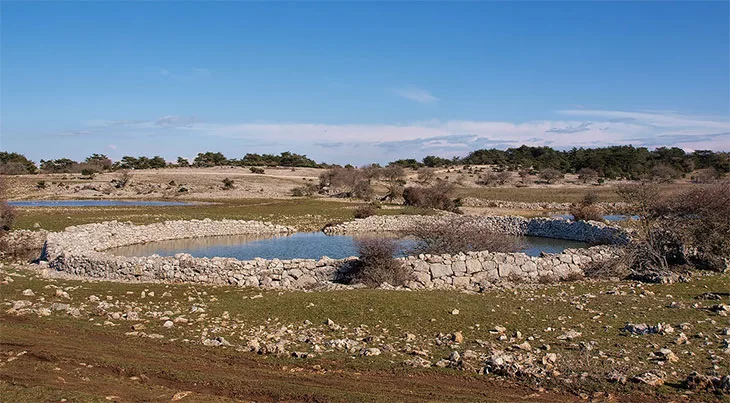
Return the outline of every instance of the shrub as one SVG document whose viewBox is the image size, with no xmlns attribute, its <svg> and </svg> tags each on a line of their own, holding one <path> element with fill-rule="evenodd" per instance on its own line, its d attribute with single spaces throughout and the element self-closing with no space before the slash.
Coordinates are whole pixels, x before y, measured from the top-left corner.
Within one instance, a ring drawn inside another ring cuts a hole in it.
<svg viewBox="0 0 730 403">
<path fill-rule="evenodd" d="M 223 185 L 222 189 L 225 190 L 230 190 L 234 188 L 234 181 L 228 178 L 224 178 L 222 181 Z"/>
<path fill-rule="evenodd" d="M 405 285 L 407 281 L 411 280 L 412 274 L 410 270 L 394 257 L 398 249 L 398 244 L 394 239 L 378 238 L 366 238 L 357 241 L 359 254 L 359 258 L 348 275 L 347 281 L 351 283 L 362 283 L 369 287 L 377 287 L 384 283 L 387 283 L 393 286 L 400 286 Z"/>
<path fill-rule="evenodd" d="M 596 180 L 599 176 L 598 172 L 596 170 L 589 168 L 581 168 L 578 172 L 578 179 L 582 181 L 584 184 Z"/>
<path fill-rule="evenodd" d="M 127 170 L 120 170 L 116 178 L 111 181 L 111 182 L 116 188 L 121 189 L 125 188 L 129 183 L 130 182 L 132 177 L 131 173 Z"/>
<path fill-rule="evenodd" d="M 416 238 L 413 253 L 442 254 L 447 253 L 452 254 L 471 251 L 512 252 L 520 251 L 522 244 L 521 238 L 488 232 L 478 227 L 472 219 L 459 217 L 457 218 L 428 225 L 415 225 L 405 230 L 404 235 Z"/>
<path fill-rule="evenodd" d="M 681 270 L 684 265 L 691 264 L 700 269 L 726 270 L 730 248 L 730 180 L 708 185 L 699 185 L 687 191 L 671 196 L 665 196 L 658 193 L 656 185 L 645 183 L 634 185 L 625 185 L 618 188 L 618 193 L 633 207 L 633 211 L 642 217 L 636 221 L 636 231 L 633 242 L 626 248 L 626 264 L 635 277 L 656 279 L 671 271 Z"/>
<path fill-rule="evenodd" d="M 574 216 L 574 220 L 579 221 L 603 221 L 603 209 L 595 204 L 597 201 L 598 195 L 594 192 L 588 192 L 579 204 L 574 204 L 571 208 L 570 213 Z"/>
<path fill-rule="evenodd" d="M 6 202 L 6 191 L 4 179 L 0 177 L 0 237 L 7 231 L 11 228 L 16 216 L 15 209 Z"/>
<path fill-rule="evenodd" d="M 262 168 L 258 167 L 249 167 L 250 171 L 255 174 L 264 174 L 265 172 L 266 171 Z"/>
<path fill-rule="evenodd" d="M 425 185 L 430 183 L 434 181 L 436 176 L 435 171 L 434 169 L 430 168 L 422 168 L 418 170 L 417 181 Z"/>
<path fill-rule="evenodd" d="M 292 189 L 292 196 L 299 197 L 308 197 L 312 196 L 317 193 L 318 189 L 317 185 L 312 184 L 308 184 L 303 186 L 302 186 Z"/>
<path fill-rule="evenodd" d="M 406 205 L 418 207 L 430 208 L 448 211 L 457 212 L 459 205 L 459 201 L 453 198 L 455 190 L 455 185 L 448 182 L 439 180 L 437 183 L 430 187 L 406 187 L 403 193 L 404 201 Z"/>
<path fill-rule="evenodd" d="M 355 208 L 354 213 L 354 218 L 359 219 L 366 218 L 375 215 L 376 210 L 375 206 L 371 204 L 366 204 L 368 205 L 362 205 Z"/>
<path fill-rule="evenodd" d="M 651 178 L 656 181 L 662 183 L 670 183 L 676 179 L 678 179 L 681 175 L 677 170 L 670 166 L 666 164 L 656 164 L 651 170 Z"/>
<path fill-rule="evenodd" d="M 551 184 L 555 182 L 564 177 L 563 173 L 559 171 L 556 169 L 550 168 L 549 168 L 542 170 L 540 173 L 540 178 Z"/>
<path fill-rule="evenodd" d="M 46 181 L 41 180 L 36 183 L 36 188 L 39 189 L 46 189 L 47 187 Z"/>
<path fill-rule="evenodd" d="M 91 178 L 95 177 L 93 176 L 98 172 L 93 169 L 87 168 L 85 168 L 81 170 L 81 175 Z"/>
</svg>

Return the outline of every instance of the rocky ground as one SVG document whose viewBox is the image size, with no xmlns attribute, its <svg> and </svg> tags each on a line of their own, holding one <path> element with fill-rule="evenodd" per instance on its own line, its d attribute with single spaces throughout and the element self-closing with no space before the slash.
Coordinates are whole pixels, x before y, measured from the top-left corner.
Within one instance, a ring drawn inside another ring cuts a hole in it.
<svg viewBox="0 0 730 403">
<path fill-rule="evenodd" d="M 143 344 L 151 351 L 164 351 L 172 345 L 193 349 L 197 353 L 220 349 L 233 356 L 265 362 L 286 371 L 327 374 L 322 378 L 397 371 L 400 377 L 427 376 L 451 382 L 454 376 L 466 376 L 464 400 L 489 400 L 491 389 L 481 390 L 482 396 L 467 386 L 472 382 L 499 382 L 512 388 L 530 388 L 520 396 L 566 401 L 565 391 L 575 398 L 598 400 L 671 399 L 713 400 L 730 398 L 730 278 L 726 275 L 701 276 L 688 283 L 653 285 L 629 282 L 584 282 L 499 288 L 481 294 L 433 291 L 419 292 L 372 290 L 285 292 L 236 287 L 199 286 L 179 284 L 122 284 L 107 282 L 88 282 L 44 277 L 27 268 L 4 265 L 0 274 L 3 308 L 2 334 L 24 334 L 25 340 L 2 340 L 3 361 L 0 365 L 0 392 L 8 396 L 32 396 L 40 381 L 44 392 L 58 397 L 91 390 L 83 384 L 95 381 L 91 366 L 114 367 L 119 378 L 149 383 L 161 373 L 103 360 L 90 356 L 70 369 L 58 362 L 54 347 L 22 332 L 22 328 L 37 326 L 45 332 L 63 331 L 88 337 L 100 332 L 109 337 Z M 323 388 L 314 388 L 309 397 L 281 395 L 296 400 L 358 400 L 355 384 L 332 387 L 345 394 L 336 399 Z M 39 356 L 50 364 L 52 377 L 30 380 L 16 374 L 29 360 L 37 361 Z M 178 399 L 206 400 L 205 396 L 230 397 L 226 393 L 192 388 L 174 392 Z M 389 392 L 381 390 L 368 398 L 388 400 Z M 413 399 L 400 396 L 400 400 L 428 400 L 427 396 Z M 451 400 L 442 395 L 436 395 L 430 400 Z M 206 379 L 213 385 L 229 381 Z M 107 400 L 131 400 L 121 395 Z M 80 384 L 68 379 L 79 376 Z M 33 347 L 43 345 L 42 353 Z"/>
</svg>

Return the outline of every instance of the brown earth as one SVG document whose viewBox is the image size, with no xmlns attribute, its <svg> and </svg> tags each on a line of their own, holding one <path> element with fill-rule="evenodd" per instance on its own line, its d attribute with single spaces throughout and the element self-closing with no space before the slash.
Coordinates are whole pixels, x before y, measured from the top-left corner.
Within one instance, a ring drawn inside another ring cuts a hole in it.
<svg viewBox="0 0 730 403">
<path fill-rule="evenodd" d="M 276 364 L 275 360 L 227 350 L 183 345 L 176 343 L 115 336 L 107 331 L 74 324 L 53 322 L 51 326 L 42 319 L 1 314 L 0 353 L 4 358 L 0 368 L 0 400 L 8 402 L 31 398 L 35 401 L 58 401 L 64 398 L 70 401 L 169 401 L 179 392 L 191 392 L 181 400 L 186 402 L 239 401 L 297 401 L 314 402 L 337 401 L 444 401 L 454 402 L 499 401 L 569 402 L 578 400 L 574 396 L 553 391 L 540 392 L 524 387 L 468 375 L 407 373 L 396 370 L 388 372 L 356 372 L 338 369 L 336 363 L 329 369 Z"/>
</svg>

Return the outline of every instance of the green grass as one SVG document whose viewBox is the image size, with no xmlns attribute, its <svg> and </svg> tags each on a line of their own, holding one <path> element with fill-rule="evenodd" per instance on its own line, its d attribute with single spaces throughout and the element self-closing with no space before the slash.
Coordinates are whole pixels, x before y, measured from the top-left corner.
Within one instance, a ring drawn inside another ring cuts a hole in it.
<svg viewBox="0 0 730 403">
<path fill-rule="evenodd" d="M 233 219 L 258 220 L 293 226 L 301 230 L 319 230 L 327 223 L 353 220 L 353 208 L 359 204 L 331 200 L 302 198 L 304 199 L 244 199 L 229 201 L 218 201 L 208 204 L 185 206 L 135 206 L 113 207 L 45 207 L 17 208 L 18 213 L 14 229 L 37 229 L 36 223 L 43 229 L 54 231 L 62 230 L 68 226 L 113 220 L 133 222 L 138 225 L 170 220 L 209 219 Z M 404 214 L 432 214 L 429 210 L 402 207 L 393 209 L 377 209 L 377 214 L 389 215 Z"/>
<path fill-rule="evenodd" d="M 560 370 L 566 375 L 591 374 L 583 383 L 573 384 L 570 389 L 595 391 L 607 388 L 618 393 L 630 393 L 635 386 L 607 385 L 602 377 L 613 368 L 622 368 L 631 376 L 658 367 L 648 356 L 662 347 L 671 348 L 681 360 L 658 368 L 670 373 L 671 382 L 678 382 L 693 370 L 704 371 L 715 365 L 720 365 L 719 373 L 727 373 L 730 368 L 725 360 L 713 364 L 708 351 L 719 349 L 717 336 L 723 327 L 728 327 L 728 319 L 706 309 L 717 302 L 693 299 L 698 295 L 709 291 L 724 292 L 730 289 L 730 275 L 709 275 L 697 278 L 692 282 L 667 285 L 644 285 L 627 282 L 582 282 L 499 290 L 478 294 L 448 291 L 419 291 L 415 292 L 372 290 L 327 291 L 311 292 L 266 290 L 223 286 L 155 284 L 124 284 L 108 282 L 55 281 L 56 287 L 69 287 L 74 303 L 84 302 L 92 293 L 104 299 L 108 294 L 122 306 L 143 306 L 142 310 L 177 311 L 194 320 L 197 314 L 188 313 L 192 305 L 201 304 L 205 307 L 205 318 L 186 327 L 163 328 L 161 320 L 146 320 L 146 332 L 163 334 L 166 338 L 199 340 L 202 329 L 218 328 L 216 333 L 235 343 L 248 336 L 250 331 L 261 328 L 274 332 L 282 326 L 300 326 L 307 320 L 313 322 L 309 328 L 320 329 L 334 338 L 344 336 L 336 331 L 329 332 L 323 324 L 327 318 L 351 331 L 357 326 L 380 338 L 378 343 L 391 343 L 398 350 L 407 346 L 403 336 L 407 333 L 417 334 L 418 343 L 430 351 L 434 360 L 447 357 L 453 347 L 449 344 L 435 345 L 438 335 L 461 331 L 466 341 L 458 350 L 485 351 L 476 340 L 484 340 L 498 348 L 508 348 L 531 337 L 533 349 L 548 344 L 560 357 Z M 332 370 L 365 371 L 403 371 L 400 362 L 409 357 L 386 354 L 368 359 L 351 359 L 347 352 L 330 352 L 306 362 Z M 43 288 L 47 281 L 30 276 L 16 278 L 15 282 L 2 287 L 5 300 L 26 299 L 19 294 L 23 289 L 31 288 L 48 302 L 61 301 L 50 288 Z M 674 334 L 631 337 L 620 330 L 628 322 L 654 325 L 662 321 L 677 328 Z M 489 330 L 498 325 L 506 327 L 508 337 L 519 331 L 524 335 L 522 339 L 500 342 Z M 685 331 L 692 344 L 678 346 L 673 343 L 680 323 L 690 323 L 690 329 Z M 82 329 L 93 325 L 89 321 L 54 315 L 45 320 L 72 323 Z M 559 336 L 571 328 L 584 334 L 573 342 L 558 340 Z M 267 361 L 289 366 L 297 361 L 290 358 L 270 357 Z M 593 343 L 593 351 L 587 355 L 575 343 L 584 342 Z M 289 351 L 307 351 L 311 346 L 304 343 L 289 346 Z M 612 365 L 598 356 L 599 351 L 618 362 Z M 154 297 L 140 298 L 142 291 L 156 293 Z M 664 388 L 659 393 L 677 393 L 675 388 Z M 668 308 L 670 302 L 680 302 L 681 308 Z M 120 334 L 130 329 L 125 327 L 112 329 Z M 174 376 L 186 378 L 193 375 L 183 372 Z M 166 299 L 160 296 L 168 291 L 173 295 Z M 231 319 L 220 320 L 226 311 Z M 451 314 L 453 308 L 460 311 L 458 315 Z M 260 293 L 262 298 L 250 299 Z"/>
</svg>

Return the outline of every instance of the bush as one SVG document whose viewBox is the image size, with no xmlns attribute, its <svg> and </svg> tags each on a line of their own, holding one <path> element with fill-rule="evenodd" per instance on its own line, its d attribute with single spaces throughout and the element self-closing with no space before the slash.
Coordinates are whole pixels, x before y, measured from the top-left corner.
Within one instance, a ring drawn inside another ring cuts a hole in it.
<svg viewBox="0 0 730 403">
<path fill-rule="evenodd" d="M 47 187 L 46 181 L 41 180 L 36 183 L 36 188 L 39 189 L 46 189 Z"/>
<path fill-rule="evenodd" d="M 93 169 L 86 168 L 81 170 L 81 175 L 91 178 L 95 177 L 93 176 L 98 172 Z"/>
<path fill-rule="evenodd" d="M 633 208 L 633 212 L 641 216 L 636 222 L 636 231 L 633 242 L 626 248 L 626 264 L 636 278 L 647 279 L 660 279 L 666 273 L 682 270 L 685 265 L 690 264 L 700 269 L 708 269 L 722 271 L 727 269 L 730 248 L 730 180 L 708 185 L 699 185 L 687 191 L 671 196 L 665 196 L 658 193 L 656 185 L 645 183 L 634 185 L 625 185 L 618 188 L 618 192 Z"/>
<path fill-rule="evenodd" d="M 595 180 L 599 177 L 599 173 L 597 171 L 590 168 L 581 168 L 578 172 L 578 179 L 582 181 L 584 184 Z"/>
<path fill-rule="evenodd" d="M 368 205 L 364 205 L 356 207 L 354 211 L 354 218 L 359 219 L 366 218 L 375 215 L 376 211 L 376 207 L 371 204 L 366 204 Z"/>
<path fill-rule="evenodd" d="M 4 179 L 0 177 L 0 237 L 7 231 L 11 228 L 16 216 L 15 209 L 6 202 L 6 191 Z"/>
<path fill-rule="evenodd" d="M 264 174 L 265 172 L 266 171 L 262 168 L 258 167 L 249 167 L 250 171 L 255 174 Z"/>
<path fill-rule="evenodd" d="M 574 216 L 574 220 L 579 221 L 603 221 L 603 209 L 595 204 L 597 201 L 598 195 L 594 192 L 589 192 L 584 197 L 580 204 L 574 204 L 571 208 L 570 213 Z"/>
<path fill-rule="evenodd" d="M 484 231 L 475 224 L 474 220 L 464 217 L 462 217 L 429 225 L 416 225 L 404 231 L 404 235 L 416 238 L 413 253 L 440 254 L 453 254 L 471 251 L 510 252 L 516 252 L 520 250 L 522 245 L 522 240 L 518 237 Z"/>
<path fill-rule="evenodd" d="M 430 187 L 406 187 L 403 192 L 404 203 L 411 206 L 436 209 L 448 211 L 457 212 L 459 205 L 459 201 L 453 198 L 455 191 L 455 185 L 448 182 L 439 180 L 437 183 Z"/>
<path fill-rule="evenodd" d="M 412 277 L 412 272 L 393 256 L 398 251 L 398 244 L 394 239 L 376 238 L 366 238 L 358 241 L 357 242 L 360 257 L 348 274 L 348 283 L 362 283 L 369 287 L 377 287 L 384 283 L 387 283 L 393 286 L 404 286 Z"/>
<path fill-rule="evenodd" d="M 222 181 L 223 185 L 222 189 L 225 190 L 230 190 L 234 188 L 234 181 L 228 178 L 224 178 Z"/>
<path fill-rule="evenodd" d="M 127 170 L 123 170 L 118 172 L 117 178 L 112 180 L 111 182 L 116 188 L 121 189 L 125 188 L 129 183 L 130 182 L 132 177 L 131 173 Z"/>
<path fill-rule="evenodd" d="M 542 170 L 539 175 L 540 175 L 540 178 L 551 184 L 555 182 L 564 177 L 563 173 L 559 171 L 556 169 L 551 168 L 547 168 L 547 169 Z"/>
<path fill-rule="evenodd" d="M 318 190 L 317 186 L 313 184 L 308 184 L 303 186 L 302 186 L 292 189 L 292 196 L 297 197 L 308 197 L 312 196 L 316 194 Z"/>
</svg>

